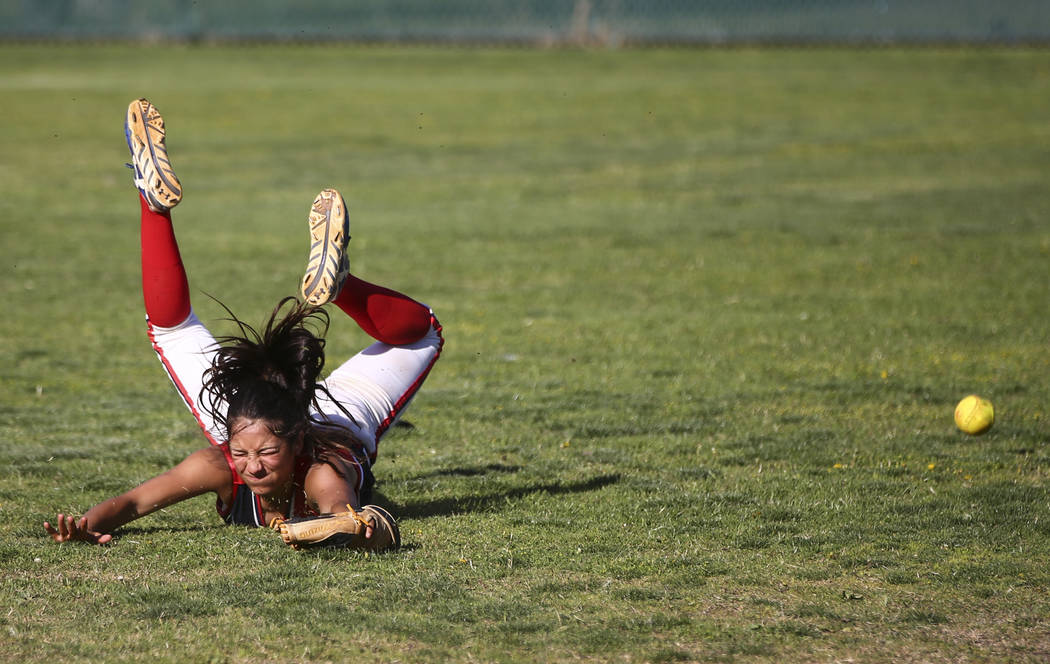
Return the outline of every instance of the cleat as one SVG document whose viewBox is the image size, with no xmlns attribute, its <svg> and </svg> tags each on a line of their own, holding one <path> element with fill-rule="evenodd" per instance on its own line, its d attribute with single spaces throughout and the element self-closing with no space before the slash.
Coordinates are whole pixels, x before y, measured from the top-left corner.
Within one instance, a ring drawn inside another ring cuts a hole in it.
<svg viewBox="0 0 1050 664">
<path fill-rule="evenodd" d="M 158 110 L 145 98 L 129 103 L 125 124 L 125 133 L 132 160 L 128 165 L 134 172 L 134 183 L 147 202 L 150 209 L 156 212 L 167 212 L 182 200 L 182 187 L 173 170 L 166 150 L 164 121 Z"/>
<path fill-rule="evenodd" d="M 332 301 L 338 294 L 349 272 L 347 246 L 349 239 L 349 221 L 345 201 L 338 191 L 331 189 L 324 189 L 315 198 L 309 217 L 311 240 L 309 261 L 301 286 L 301 293 L 304 300 L 315 306 L 320 306 Z"/>
</svg>

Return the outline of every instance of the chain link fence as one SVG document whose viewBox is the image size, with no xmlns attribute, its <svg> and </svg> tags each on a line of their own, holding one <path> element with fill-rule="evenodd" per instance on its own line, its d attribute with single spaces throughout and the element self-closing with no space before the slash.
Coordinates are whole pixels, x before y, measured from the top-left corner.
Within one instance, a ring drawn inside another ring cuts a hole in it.
<svg viewBox="0 0 1050 664">
<path fill-rule="evenodd" d="M 0 0 L 0 40 L 27 40 L 319 41 L 505 43 L 540 45 L 583 44 L 614 46 L 636 44 L 833 43 L 926 43 L 1021 44 L 1050 42 L 1050 0 L 149 0 Z"/>
</svg>

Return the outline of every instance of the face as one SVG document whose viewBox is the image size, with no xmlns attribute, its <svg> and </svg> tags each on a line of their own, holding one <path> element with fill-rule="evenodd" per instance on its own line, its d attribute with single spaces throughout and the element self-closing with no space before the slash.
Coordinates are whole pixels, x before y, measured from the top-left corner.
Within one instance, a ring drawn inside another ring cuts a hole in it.
<svg viewBox="0 0 1050 664">
<path fill-rule="evenodd" d="M 255 493 L 264 497 L 282 498 L 290 491 L 294 470 L 294 459 L 299 451 L 300 445 L 292 443 L 273 434 L 265 420 L 239 419 L 232 423 L 233 433 L 229 442 L 230 451 L 236 470 L 248 487 Z"/>
</svg>

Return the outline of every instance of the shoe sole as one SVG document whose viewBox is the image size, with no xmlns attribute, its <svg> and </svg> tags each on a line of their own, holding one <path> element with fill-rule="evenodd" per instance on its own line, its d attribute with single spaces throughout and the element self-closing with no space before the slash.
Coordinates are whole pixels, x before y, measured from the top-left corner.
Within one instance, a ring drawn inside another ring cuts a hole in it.
<svg viewBox="0 0 1050 664">
<path fill-rule="evenodd" d="M 315 198 L 309 217 L 311 244 L 308 264 L 301 288 L 303 299 L 316 306 L 326 304 L 336 297 L 349 270 L 345 247 L 349 239 L 349 220 L 344 199 L 335 189 L 325 189 Z"/>
<path fill-rule="evenodd" d="M 182 197 L 182 187 L 172 168 L 166 149 L 165 142 L 166 135 L 164 121 L 159 111 L 147 99 L 138 99 L 129 104 L 125 125 L 126 137 L 136 173 L 142 181 L 140 189 L 153 209 L 160 211 L 170 210 L 180 202 Z"/>
</svg>

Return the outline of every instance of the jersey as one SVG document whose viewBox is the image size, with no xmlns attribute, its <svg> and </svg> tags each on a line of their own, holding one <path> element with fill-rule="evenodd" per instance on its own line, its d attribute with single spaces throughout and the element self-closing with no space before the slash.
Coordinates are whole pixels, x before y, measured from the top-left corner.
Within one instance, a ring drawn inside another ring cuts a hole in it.
<svg viewBox="0 0 1050 664">
<path fill-rule="evenodd" d="M 260 497 L 249 489 L 236 470 L 229 448 L 229 443 L 220 445 L 230 470 L 233 488 L 230 504 L 224 504 L 221 498 L 216 499 L 216 509 L 226 524 L 259 527 L 267 526 Z M 304 488 L 307 473 L 314 462 L 309 455 L 300 455 L 294 460 L 295 466 L 293 477 L 293 494 L 286 518 L 318 516 L 317 511 L 310 506 Z M 350 462 L 350 466 L 357 474 L 357 478 L 349 478 L 355 483 L 362 505 L 370 502 L 375 480 L 370 468 L 361 462 L 348 450 L 338 450 L 339 455 Z"/>
</svg>

